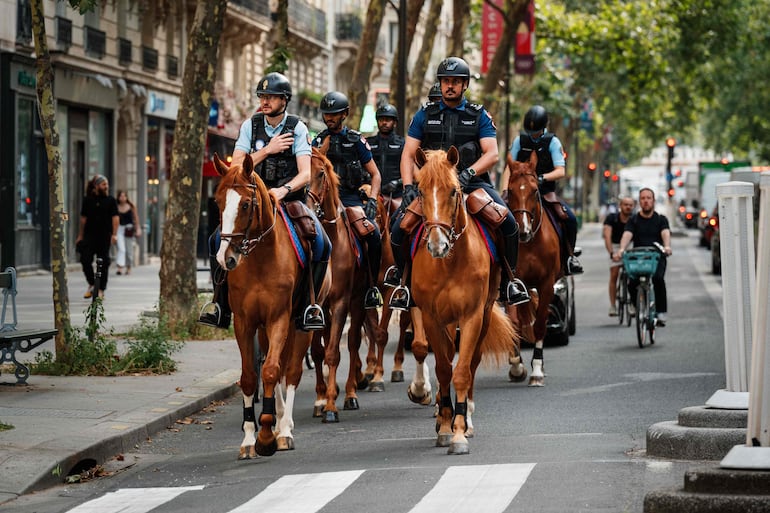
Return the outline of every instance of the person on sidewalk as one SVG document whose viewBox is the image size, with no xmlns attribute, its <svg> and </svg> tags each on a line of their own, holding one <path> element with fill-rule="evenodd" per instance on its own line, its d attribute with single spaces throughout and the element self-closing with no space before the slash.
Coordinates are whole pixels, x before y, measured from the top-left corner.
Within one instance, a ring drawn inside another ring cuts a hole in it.
<svg viewBox="0 0 770 513">
<path fill-rule="evenodd" d="M 292 96 L 291 84 L 285 76 L 276 72 L 271 72 L 261 79 L 256 89 L 260 104 L 256 114 L 241 125 L 233 153 L 232 165 L 241 165 L 248 153 L 251 157 L 255 170 L 276 200 L 285 202 L 298 200 L 304 202 L 305 189 L 311 178 L 311 150 L 309 133 L 305 124 L 296 116 L 288 114 L 286 110 Z M 230 309 L 226 276 L 216 259 L 220 241 L 219 226 L 209 239 L 209 256 L 212 279 L 215 287 L 214 300 L 214 311 L 202 311 L 198 322 L 209 326 L 226 329 L 230 326 L 232 313 Z M 331 244 L 315 215 L 308 210 L 317 227 L 317 238 L 310 248 L 324 248 L 311 254 L 312 283 L 315 291 L 320 290 L 327 270 Z M 297 324 L 303 330 L 319 330 L 324 328 L 325 321 L 321 305 L 308 301 Z"/>
<path fill-rule="evenodd" d="M 583 266 L 574 254 L 578 228 L 577 219 L 574 213 L 564 201 L 555 197 L 556 181 L 565 177 L 565 155 L 560 140 L 547 130 L 549 118 L 546 109 L 539 105 L 534 105 L 525 114 L 522 133 L 514 139 L 510 149 L 510 155 L 520 162 L 528 162 L 534 151 L 538 160 L 536 169 L 541 197 L 547 200 L 549 194 L 552 198 L 551 202 L 558 202 L 567 216 L 565 224 L 569 256 L 566 259 L 565 273 L 570 275 L 583 273 Z"/>
<path fill-rule="evenodd" d="M 501 205 L 506 205 L 492 185 L 488 173 L 497 164 L 499 156 L 496 129 L 491 116 L 482 105 L 471 103 L 464 97 L 470 81 L 470 68 L 466 61 L 457 57 L 447 57 L 438 65 L 436 76 L 441 88 L 441 101 L 426 103 L 413 117 L 409 127 L 400 165 L 401 175 L 404 186 L 402 213 L 418 195 L 414 179 L 414 159 L 418 148 L 429 150 L 447 150 L 453 145 L 459 150 L 460 158 L 457 169 L 458 177 L 464 194 L 483 188 L 495 202 Z M 519 304 L 529 301 L 529 296 L 524 285 L 517 279 L 511 279 L 507 267 L 514 274 L 518 256 L 519 232 L 518 224 L 506 206 L 507 215 L 500 227 L 503 237 L 500 251 L 505 263 L 501 266 L 500 301 L 509 304 Z M 398 270 L 394 279 L 401 281 L 406 264 L 408 246 L 405 233 L 400 226 L 401 215 L 395 215 L 391 225 L 391 243 Z M 394 290 L 389 303 L 392 309 L 407 310 L 411 303 L 411 295 L 407 284 L 403 283 Z"/>
<path fill-rule="evenodd" d="M 141 236 L 141 229 L 137 212 L 135 205 L 129 199 L 126 192 L 121 190 L 117 195 L 119 222 L 116 259 L 117 271 L 117 275 L 126 274 L 130 274 L 133 263 L 135 238 Z"/>
<path fill-rule="evenodd" d="M 86 194 L 81 207 L 78 234 L 76 240 L 76 248 L 80 255 L 80 260 L 84 274 L 88 284 L 88 288 L 84 295 L 86 299 L 91 298 L 94 293 L 103 299 L 108 280 L 108 270 L 111 262 L 110 255 L 111 246 L 117 242 L 117 238 L 119 223 L 118 207 L 115 198 L 109 195 L 109 183 L 106 177 L 102 175 L 95 175 L 87 184 Z M 94 260 L 95 256 L 97 264 L 96 272 L 100 278 L 98 290 L 95 290 L 95 283 Z"/>
<path fill-rule="evenodd" d="M 619 211 L 609 213 L 605 218 L 603 224 L 603 236 L 605 247 L 608 252 L 610 259 L 609 296 L 610 303 L 609 316 L 617 316 L 618 314 L 615 302 L 617 291 L 617 281 L 622 262 L 613 260 L 612 256 L 618 250 L 625 226 L 633 213 L 635 205 L 635 200 L 629 196 L 625 196 L 619 199 Z"/>
</svg>

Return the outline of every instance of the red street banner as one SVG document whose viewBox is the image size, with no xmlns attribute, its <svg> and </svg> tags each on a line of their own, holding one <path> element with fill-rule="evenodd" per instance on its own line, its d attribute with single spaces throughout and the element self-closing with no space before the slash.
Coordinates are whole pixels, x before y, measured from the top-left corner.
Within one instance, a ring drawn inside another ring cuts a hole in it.
<svg viewBox="0 0 770 513">
<path fill-rule="evenodd" d="M 486 74 L 493 59 L 498 46 L 503 36 L 504 25 L 504 21 L 503 17 L 498 10 L 484 2 L 482 10 L 482 58 L 481 73 Z M 489 0 L 495 5 L 502 8 L 504 0 Z"/>
<path fill-rule="evenodd" d="M 535 70 L 535 6 L 533 0 L 529 5 L 527 13 L 518 28 L 516 34 L 515 57 L 515 63 L 514 70 L 516 74 L 534 74 Z"/>
</svg>

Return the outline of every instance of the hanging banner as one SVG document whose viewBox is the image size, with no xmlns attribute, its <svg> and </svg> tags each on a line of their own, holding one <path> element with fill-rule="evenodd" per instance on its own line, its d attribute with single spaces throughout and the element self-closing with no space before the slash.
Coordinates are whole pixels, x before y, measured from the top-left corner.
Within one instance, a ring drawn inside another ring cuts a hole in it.
<svg viewBox="0 0 770 513">
<path fill-rule="evenodd" d="M 482 63 L 480 73 L 486 74 L 493 59 L 497 49 L 503 36 L 504 20 L 500 11 L 484 2 L 482 9 Z M 491 3 L 502 8 L 504 0 L 491 0 Z"/>
<path fill-rule="evenodd" d="M 529 5 L 527 13 L 517 29 L 516 36 L 514 73 L 519 74 L 531 75 L 535 73 L 535 5 L 533 0 Z"/>
</svg>

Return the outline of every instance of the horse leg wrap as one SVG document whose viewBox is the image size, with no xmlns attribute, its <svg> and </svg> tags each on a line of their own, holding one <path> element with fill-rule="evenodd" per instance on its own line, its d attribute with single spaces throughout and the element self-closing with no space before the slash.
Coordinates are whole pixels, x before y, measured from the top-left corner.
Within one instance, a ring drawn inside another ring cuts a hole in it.
<svg viewBox="0 0 770 513">
<path fill-rule="evenodd" d="M 532 360 L 539 359 L 539 360 L 543 360 L 543 348 L 534 347 L 533 352 Z"/>
<path fill-rule="evenodd" d="M 463 432 L 467 432 L 468 427 L 467 420 L 467 401 L 462 402 L 456 401 L 455 404 L 455 409 L 453 419 L 453 425 L 454 423 L 454 419 L 459 415 L 463 415 L 463 424 L 464 422 Z"/>
<path fill-rule="evenodd" d="M 454 413 L 453 404 L 450 396 L 441 396 L 441 408 L 449 408 L 450 410 L 450 414 L 454 416 Z"/>
<path fill-rule="evenodd" d="M 243 410 L 243 422 L 256 422 L 255 416 L 255 412 L 253 403 L 249 408 L 244 405 Z M 242 431 L 244 430 L 242 423 Z"/>
<path fill-rule="evenodd" d="M 271 415 L 273 420 L 271 425 L 275 426 L 276 422 L 276 404 L 275 397 L 264 397 L 262 400 L 263 407 L 262 411 L 262 415 Z"/>
</svg>

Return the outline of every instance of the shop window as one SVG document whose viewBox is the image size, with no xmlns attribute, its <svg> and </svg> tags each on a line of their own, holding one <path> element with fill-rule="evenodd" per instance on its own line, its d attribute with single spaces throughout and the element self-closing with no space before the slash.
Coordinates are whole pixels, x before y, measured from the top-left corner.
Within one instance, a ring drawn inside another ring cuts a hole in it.
<svg viewBox="0 0 770 513">
<path fill-rule="evenodd" d="M 38 202 L 36 178 L 33 173 L 34 167 L 33 160 L 34 156 L 33 147 L 35 124 L 37 113 L 34 100 L 27 98 L 19 98 L 17 105 L 17 133 L 15 162 L 16 166 L 16 226 L 34 226 L 35 208 Z"/>
</svg>

